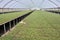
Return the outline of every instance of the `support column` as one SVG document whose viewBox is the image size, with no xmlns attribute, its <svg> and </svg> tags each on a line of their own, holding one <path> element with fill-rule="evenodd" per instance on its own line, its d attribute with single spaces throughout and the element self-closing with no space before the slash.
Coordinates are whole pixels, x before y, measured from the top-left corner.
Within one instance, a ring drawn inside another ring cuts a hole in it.
<svg viewBox="0 0 60 40">
<path fill-rule="evenodd" d="M 18 22 L 16 18 L 16 20 L 16 25 Z"/>
<path fill-rule="evenodd" d="M 11 22 L 9 22 L 9 26 L 10 28 L 9 31 L 11 28 Z"/>
<path fill-rule="evenodd" d="M 6 33 L 6 28 L 4 23 L 4 33 Z"/>
<path fill-rule="evenodd" d="M 13 20 L 13 24 L 15 27 L 15 20 Z"/>
<path fill-rule="evenodd" d="M 19 22 L 21 21 L 20 17 L 19 20 L 18 18 Z"/>
<path fill-rule="evenodd" d="M 19 17 L 18 19 L 18 24 L 19 22 Z"/>
</svg>

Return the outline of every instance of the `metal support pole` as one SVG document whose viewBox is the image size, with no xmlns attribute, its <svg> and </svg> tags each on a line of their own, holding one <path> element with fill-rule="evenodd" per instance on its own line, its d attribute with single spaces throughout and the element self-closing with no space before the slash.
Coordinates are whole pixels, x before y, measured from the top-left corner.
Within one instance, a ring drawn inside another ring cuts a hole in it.
<svg viewBox="0 0 60 40">
<path fill-rule="evenodd" d="M 9 31 L 11 28 L 11 22 L 9 22 L 9 26 L 10 28 Z"/>
<path fill-rule="evenodd" d="M 17 23 L 17 18 L 16 20 L 16 25 Z"/>
<path fill-rule="evenodd" d="M 15 20 L 13 20 L 13 24 L 15 27 Z"/>
<path fill-rule="evenodd" d="M 4 23 L 4 33 L 6 33 L 6 28 Z"/>
</svg>

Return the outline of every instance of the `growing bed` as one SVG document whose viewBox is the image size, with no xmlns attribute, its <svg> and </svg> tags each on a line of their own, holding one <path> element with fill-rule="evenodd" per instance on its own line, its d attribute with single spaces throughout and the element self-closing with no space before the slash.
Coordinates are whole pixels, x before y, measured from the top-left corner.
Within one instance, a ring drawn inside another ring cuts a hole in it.
<svg viewBox="0 0 60 40">
<path fill-rule="evenodd" d="M 28 9 L 27 11 L 17 12 L 4 14 L 0 14 L 0 25 L 4 23 L 12 20 L 16 18 L 25 14 L 29 12 Z"/>
<path fill-rule="evenodd" d="M 55 14 L 43 11 L 36 11 L 34 12 L 23 20 L 17 25 L 16 25 L 15 29 L 10 32 L 5 36 L 0 38 L 2 40 L 60 40 L 60 15 L 59 14 Z"/>
</svg>

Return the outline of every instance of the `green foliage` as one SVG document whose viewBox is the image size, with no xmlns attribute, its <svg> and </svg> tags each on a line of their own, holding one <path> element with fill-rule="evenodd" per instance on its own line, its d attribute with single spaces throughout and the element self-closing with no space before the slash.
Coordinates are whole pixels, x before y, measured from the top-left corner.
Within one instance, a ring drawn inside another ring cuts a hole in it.
<svg viewBox="0 0 60 40">
<path fill-rule="evenodd" d="M 36 11 L 34 12 L 23 20 L 24 23 L 25 21 L 25 24 L 21 23 L 20 23 L 17 25 L 16 25 L 15 29 L 11 31 L 5 36 L 0 38 L 2 40 L 60 40 L 60 15 L 59 14 L 51 13 L 43 11 Z"/>
<path fill-rule="evenodd" d="M 22 12 L 17 12 L 4 14 L 0 14 L 0 24 L 2 24 L 6 22 L 10 21 L 18 17 L 23 15 L 24 14 L 28 13 L 30 11 L 20 11 Z"/>
</svg>

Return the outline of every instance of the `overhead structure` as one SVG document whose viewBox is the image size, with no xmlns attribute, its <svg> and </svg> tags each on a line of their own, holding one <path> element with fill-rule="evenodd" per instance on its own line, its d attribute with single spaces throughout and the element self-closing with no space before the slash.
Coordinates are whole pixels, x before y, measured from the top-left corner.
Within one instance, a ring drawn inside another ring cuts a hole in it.
<svg viewBox="0 0 60 40">
<path fill-rule="evenodd" d="M 40 6 L 38 7 L 42 7 L 42 6 L 45 0 L 42 0 L 40 4 L 39 3 Z"/>
<path fill-rule="evenodd" d="M 7 5 L 13 1 L 14 0 L 11 0 L 5 4 L 2 8 L 6 7 Z"/>
<path fill-rule="evenodd" d="M 60 3 L 60 1 L 58 0 L 56 0 L 56 1 Z"/>
<path fill-rule="evenodd" d="M 4 8 L 10 3 L 13 1 L 17 2 L 18 3 L 23 5 L 28 8 L 28 5 L 26 5 L 23 3 L 19 1 L 15 0 L 11 0 L 7 2 L 2 8 L 2 12 L 4 12 Z M 11 4 L 11 6 L 12 6 L 12 5 Z M 9 8 L 8 9 L 9 11 Z"/>
<path fill-rule="evenodd" d="M 15 1 L 27 7 L 29 6 L 27 5 L 26 5 L 23 3 L 19 1 L 15 0 L 11 0 L 5 4 L 2 8 L 6 7 L 7 5 L 13 1 Z"/>
<path fill-rule="evenodd" d="M 30 6 L 29 5 L 25 5 L 26 4 L 19 1 L 15 0 L 13 0 L 19 3 L 20 4 L 24 5 L 26 7 Z"/>
<path fill-rule="evenodd" d="M 6 6 L 8 6 L 11 2 L 15 1 L 15 3 L 19 3 L 19 5 L 22 4 L 23 6 L 27 8 L 34 8 L 35 7 L 36 8 L 37 7 L 37 8 L 43 8 L 43 4 L 45 2 L 45 0 L 41 0 L 41 2 L 38 4 L 39 6 L 36 6 L 37 5 L 37 3 L 35 4 L 36 1 L 33 0 L 30 0 L 31 4 L 30 5 L 23 2 L 22 0 L 21 1 L 18 1 L 18 0 L 10 0 L 8 2 L 4 4 L 2 8 L 6 8 Z M 59 7 L 58 4 L 52 0 L 48 0 L 50 3 L 54 4 L 55 6 Z M 3 0 L 0 1 L 0 4 L 2 2 L 3 3 Z M 60 1 L 59 0 L 55 0 L 60 3 Z M 12 4 L 13 7 L 14 3 Z M 37 1 L 39 1 L 37 0 Z M 21 1 L 22 1 L 22 2 Z M 32 5 L 32 6 L 31 6 Z"/>
<path fill-rule="evenodd" d="M 34 6 L 35 6 L 35 2 L 34 4 L 33 0 L 30 0 L 33 5 Z"/>
<path fill-rule="evenodd" d="M 54 5 L 58 7 L 58 5 L 54 2 L 51 0 L 49 0 L 50 2 L 54 4 Z"/>
<path fill-rule="evenodd" d="M 2 0 L 0 0 L 0 3 L 4 1 Z"/>
</svg>

